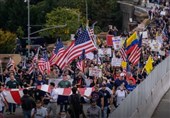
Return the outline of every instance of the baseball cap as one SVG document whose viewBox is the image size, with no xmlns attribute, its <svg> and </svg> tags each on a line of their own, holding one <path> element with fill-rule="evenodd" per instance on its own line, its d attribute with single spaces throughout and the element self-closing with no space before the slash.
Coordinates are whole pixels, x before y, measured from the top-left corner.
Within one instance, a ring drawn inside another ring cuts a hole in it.
<svg viewBox="0 0 170 118">
<path fill-rule="evenodd" d="M 122 77 L 126 75 L 123 73 L 120 74 L 121 78 Z"/>
</svg>

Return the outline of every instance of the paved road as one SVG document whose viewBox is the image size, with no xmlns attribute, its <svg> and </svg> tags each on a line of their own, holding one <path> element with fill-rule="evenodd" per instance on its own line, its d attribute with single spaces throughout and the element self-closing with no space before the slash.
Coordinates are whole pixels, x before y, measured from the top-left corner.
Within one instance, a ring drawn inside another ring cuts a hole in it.
<svg viewBox="0 0 170 118">
<path fill-rule="evenodd" d="M 5 113 L 5 118 L 23 118 L 22 111 L 22 110 L 19 106 L 16 110 L 16 111 L 15 115 L 7 115 L 9 114 Z M 85 104 L 84 106 L 84 110 L 86 114 L 86 111 L 89 106 L 89 104 Z M 60 110 L 59 106 L 59 104 L 57 109 L 59 113 L 59 108 Z"/>
<path fill-rule="evenodd" d="M 170 88 L 168 91 L 163 97 L 157 107 L 156 110 L 155 110 L 153 115 L 152 118 L 170 118 Z"/>
</svg>

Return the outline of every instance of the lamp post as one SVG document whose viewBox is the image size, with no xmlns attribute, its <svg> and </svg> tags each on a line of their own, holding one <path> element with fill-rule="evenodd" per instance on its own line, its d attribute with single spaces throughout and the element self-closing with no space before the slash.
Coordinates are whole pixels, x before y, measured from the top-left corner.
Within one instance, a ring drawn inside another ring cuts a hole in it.
<svg viewBox="0 0 170 118">
<path fill-rule="evenodd" d="M 85 0 L 86 8 L 86 30 L 88 27 L 88 7 L 87 0 Z"/>
<path fill-rule="evenodd" d="M 30 55 L 30 42 L 31 44 L 30 35 L 30 0 L 24 0 L 24 2 L 27 2 L 28 16 L 28 20 L 27 18 L 28 22 L 27 26 L 28 30 L 27 28 L 28 32 L 28 58 Z"/>
</svg>

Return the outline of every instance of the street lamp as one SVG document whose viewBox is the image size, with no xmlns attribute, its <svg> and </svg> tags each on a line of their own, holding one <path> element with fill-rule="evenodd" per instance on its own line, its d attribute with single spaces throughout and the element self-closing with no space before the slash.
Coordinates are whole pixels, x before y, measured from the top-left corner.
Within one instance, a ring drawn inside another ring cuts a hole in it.
<svg viewBox="0 0 170 118">
<path fill-rule="evenodd" d="M 28 58 L 30 55 L 30 42 L 31 44 L 30 35 L 30 0 L 24 0 L 24 2 L 27 2 L 28 12 L 28 22 L 27 26 L 28 30 Z"/>
<path fill-rule="evenodd" d="M 88 7 L 87 0 L 85 0 L 86 8 L 86 30 L 88 27 Z"/>
</svg>

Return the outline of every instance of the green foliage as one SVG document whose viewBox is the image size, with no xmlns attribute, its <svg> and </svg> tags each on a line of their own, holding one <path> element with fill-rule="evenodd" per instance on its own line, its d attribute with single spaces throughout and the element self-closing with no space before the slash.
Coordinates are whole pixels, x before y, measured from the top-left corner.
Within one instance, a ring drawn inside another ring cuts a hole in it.
<svg viewBox="0 0 170 118">
<path fill-rule="evenodd" d="M 53 38 L 55 38 L 59 36 L 60 37 L 64 40 L 66 40 L 70 39 L 70 35 L 75 33 L 77 29 L 82 21 L 81 17 L 80 19 L 80 14 L 79 10 L 75 9 L 64 8 L 58 7 L 60 8 L 57 8 L 53 10 L 49 13 L 46 16 L 46 27 L 53 26 L 55 26 L 67 24 L 68 25 L 64 28 L 60 28 L 46 31 L 47 32 L 42 32 L 41 35 L 49 36 Z"/>
<path fill-rule="evenodd" d="M 47 26 L 50 25 L 62 25 L 66 23 L 67 27 L 63 29 L 50 30 L 46 32 L 42 32 L 40 36 L 46 36 L 55 38 L 56 36 L 60 36 L 64 39 L 66 40 L 70 38 L 70 33 L 75 33 L 77 28 L 78 28 L 80 23 L 84 22 L 85 23 L 84 17 L 86 16 L 86 6 L 85 2 L 87 1 L 88 5 L 88 15 L 89 23 L 90 25 L 94 23 L 95 21 L 99 21 L 98 22 L 95 26 L 95 33 L 99 33 L 101 31 L 107 31 L 108 29 L 108 25 L 116 25 L 118 29 L 121 29 L 122 19 L 121 20 L 122 16 L 121 13 L 117 4 L 117 0 L 30 0 L 30 20 L 31 20 L 30 24 L 33 25 L 42 25 L 41 27 L 37 27 L 31 26 L 31 32 L 34 32 L 43 28 L 49 27 Z M 24 0 L 0 0 L 0 28 L 19 34 L 22 36 L 24 31 L 24 36 L 27 36 L 27 3 L 24 2 Z M 80 21 L 78 24 L 78 13 L 79 15 L 84 16 L 83 19 L 80 17 Z M 23 32 L 21 30 L 22 28 Z"/>
<path fill-rule="evenodd" d="M 4 30 L 0 29 L 0 44 L 1 50 L 0 51 L 1 55 L 3 52 L 3 54 L 7 53 L 11 53 L 13 50 L 15 46 L 15 42 L 16 36 L 15 34 L 7 31 L 2 31 Z"/>
<path fill-rule="evenodd" d="M 22 38 L 24 36 L 24 32 L 21 26 L 19 26 L 16 31 L 17 36 L 18 38 Z"/>
</svg>

